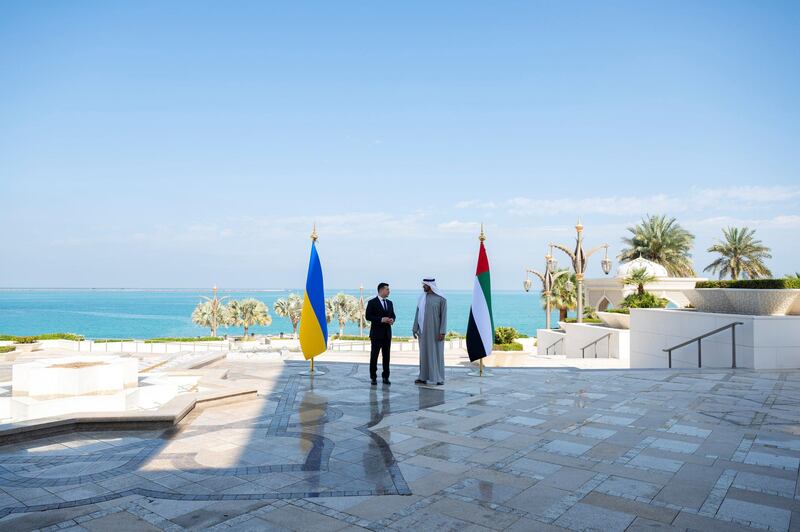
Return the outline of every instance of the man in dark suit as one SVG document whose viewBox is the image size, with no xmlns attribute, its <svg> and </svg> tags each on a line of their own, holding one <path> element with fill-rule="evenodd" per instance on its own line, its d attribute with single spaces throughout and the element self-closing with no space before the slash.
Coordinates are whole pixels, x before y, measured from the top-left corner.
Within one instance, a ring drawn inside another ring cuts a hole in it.
<svg viewBox="0 0 800 532">
<path fill-rule="evenodd" d="M 371 323 L 370 330 L 371 349 L 370 360 L 370 377 L 372 385 L 377 385 L 377 361 L 379 352 L 382 352 L 382 379 L 384 384 L 390 385 L 389 377 L 390 373 L 390 350 L 392 334 L 391 327 L 395 320 L 395 314 L 392 302 L 387 299 L 390 293 L 389 284 L 381 282 L 377 287 L 378 295 L 368 301 L 365 311 L 365 319 Z"/>
</svg>

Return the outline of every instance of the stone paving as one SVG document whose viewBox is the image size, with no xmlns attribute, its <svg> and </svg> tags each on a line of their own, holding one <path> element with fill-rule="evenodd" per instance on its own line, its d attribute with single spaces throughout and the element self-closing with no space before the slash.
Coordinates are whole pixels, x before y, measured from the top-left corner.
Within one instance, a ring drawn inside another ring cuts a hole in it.
<svg viewBox="0 0 800 532">
<path fill-rule="evenodd" d="M 198 408 L 173 431 L 76 432 L 0 447 L 0 530 L 183 530 L 359 530 L 402 529 L 425 530 L 677 530 L 800 529 L 800 494 L 797 481 L 800 455 L 800 371 L 758 372 L 747 370 L 650 370 L 496 369 L 491 377 L 468 377 L 465 368 L 448 368 L 444 387 L 414 386 L 414 367 L 393 367 L 391 386 L 369 387 L 366 364 L 321 362 L 328 374 L 311 379 L 298 375 L 304 364 L 276 365 L 223 361 L 212 367 L 229 369 L 229 379 L 259 386 L 259 398 Z"/>
</svg>

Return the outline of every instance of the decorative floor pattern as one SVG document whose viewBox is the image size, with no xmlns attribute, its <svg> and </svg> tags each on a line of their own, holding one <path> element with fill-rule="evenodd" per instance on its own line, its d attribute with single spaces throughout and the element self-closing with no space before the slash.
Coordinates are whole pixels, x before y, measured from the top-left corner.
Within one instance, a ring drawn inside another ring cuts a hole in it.
<svg viewBox="0 0 800 532">
<path fill-rule="evenodd" d="M 464 368 L 449 368 L 445 387 L 415 387 L 413 368 L 393 368 L 392 386 L 369 387 L 365 365 L 327 363 L 328 374 L 312 379 L 298 375 L 302 365 L 276 366 L 224 362 L 230 378 L 261 387 L 259 399 L 211 406 L 195 412 L 176 429 L 168 431 L 75 433 L 0 447 L 0 530 L 52 529 L 97 530 L 128 526 L 142 530 L 223 529 L 354 529 L 535 530 L 718 529 L 757 528 L 782 531 L 800 527 L 800 372 L 757 372 L 746 370 L 624 370 L 602 371 L 499 369 L 484 379 L 468 377 Z"/>
</svg>

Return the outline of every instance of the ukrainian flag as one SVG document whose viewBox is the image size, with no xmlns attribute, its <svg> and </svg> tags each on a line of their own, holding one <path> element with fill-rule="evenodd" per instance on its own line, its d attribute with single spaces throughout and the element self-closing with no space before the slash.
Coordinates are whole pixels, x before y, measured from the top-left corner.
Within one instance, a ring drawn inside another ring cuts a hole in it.
<svg viewBox="0 0 800 532">
<path fill-rule="evenodd" d="M 305 292 L 299 328 L 299 338 L 301 349 L 306 360 L 311 359 L 327 350 L 327 326 L 325 310 L 324 292 L 322 268 L 316 248 L 316 242 L 313 238 Z"/>
</svg>

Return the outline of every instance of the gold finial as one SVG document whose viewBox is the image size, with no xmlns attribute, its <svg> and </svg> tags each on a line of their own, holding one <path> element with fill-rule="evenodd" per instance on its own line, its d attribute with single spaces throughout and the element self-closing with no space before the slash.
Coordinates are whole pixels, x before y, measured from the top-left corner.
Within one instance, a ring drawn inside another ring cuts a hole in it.
<svg viewBox="0 0 800 532">
<path fill-rule="evenodd" d="M 311 235 L 310 236 L 312 242 L 316 242 L 318 238 L 318 235 L 316 231 L 316 223 L 314 222 Z"/>
<path fill-rule="evenodd" d="M 481 225 L 481 229 L 479 237 L 479 241 L 482 242 L 483 242 L 487 239 L 486 238 L 484 230 L 484 226 L 482 222 Z"/>
<path fill-rule="evenodd" d="M 582 224 L 579 218 L 577 223 L 575 227 L 578 232 L 580 232 L 582 231 L 584 226 Z"/>
</svg>

